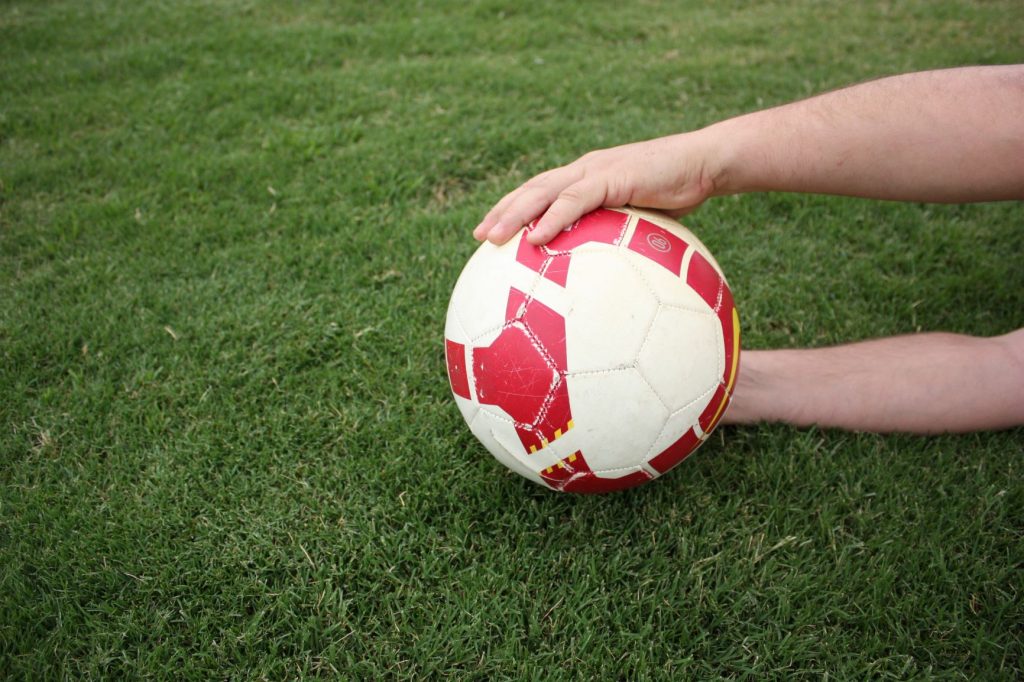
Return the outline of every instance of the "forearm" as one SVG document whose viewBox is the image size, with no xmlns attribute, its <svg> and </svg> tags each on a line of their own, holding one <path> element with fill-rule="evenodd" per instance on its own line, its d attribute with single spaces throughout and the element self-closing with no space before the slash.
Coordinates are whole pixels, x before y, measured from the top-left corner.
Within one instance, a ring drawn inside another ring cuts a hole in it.
<svg viewBox="0 0 1024 682">
<path fill-rule="evenodd" d="M 734 118 L 701 130 L 700 134 L 715 142 L 719 159 L 711 166 L 716 195 L 753 191 L 786 191 L 828 193 L 884 199 L 947 202 L 1024 199 L 1024 65 L 965 68 L 905 74 L 857 85 L 794 103 Z"/>
<path fill-rule="evenodd" d="M 1024 425 L 1024 329 L 1001 337 L 983 338 L 938 333 L 896 337 L 827 348 L 804 350 L 752 351 L 744 353 L 733 401 L 724 421 L 735 423 L 780 421 L 799 426 L 819 425 L 859 431 L 933 433 L 996 429 Z"/>
</svg>

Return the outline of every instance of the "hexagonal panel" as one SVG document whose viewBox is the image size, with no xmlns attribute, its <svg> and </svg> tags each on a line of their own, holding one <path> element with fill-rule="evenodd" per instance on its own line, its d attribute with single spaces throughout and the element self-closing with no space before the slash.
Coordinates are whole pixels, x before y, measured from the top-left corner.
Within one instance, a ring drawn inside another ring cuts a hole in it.
<svg viewBox="0 0 1024 682">
<path fill-rule="evenodd" d="M 573 253 L 567 284 L 572 300 L 566 319 L 568 372 L 585 372 L 630 366 L 634 363 L 649 325 L 657 309 L 657 300 L 635 270 L 615 247 L 594 247 Z"/>
<path fill-rule="evenodd" d="M 638 356 L 638 368 L 672 413 L 691 404 L 720 381 L 725 360 L 725 353 L 720 324 L 713 314 L 666 306 L 660 306 Z"/>
</svg>

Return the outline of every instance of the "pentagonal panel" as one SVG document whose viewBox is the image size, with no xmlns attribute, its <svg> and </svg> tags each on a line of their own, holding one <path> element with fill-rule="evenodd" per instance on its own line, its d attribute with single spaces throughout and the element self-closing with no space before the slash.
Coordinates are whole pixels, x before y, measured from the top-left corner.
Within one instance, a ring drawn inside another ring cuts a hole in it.
<svg viewBox="0 0 1024 682">
<path fill-rule="evenodd" d="M 648 326 L 657 309 L 657 300 L 634 268 L 617 248 L 593 246 L 572 254 L 567 284 L 571 297 L 571 306 L 566 317 L 566 329 L 569 372 L 585 372 L 630 366 L 634 363 Z"/>
<path fill-rule="evenodd" d="M 648 450 L 661 431 L 668 416 L 667 410 L 638 371 L 633 368 L 623 370 L 574 375 L 567 379 L 573 413 L 574 427 L 564 438 L 583 453 L 593 473 L 611 473 L 641 464 Z"/>
<path fill-rule="evenodd" d="M 638 356 L 638 368 L 671 412 L 688 407 L 719 383 L 723 370 L 725 353 L 720 325 L 716 316 L 709 312 L 696 312 L 662 305 L 657 313 Z"/>
</svg>

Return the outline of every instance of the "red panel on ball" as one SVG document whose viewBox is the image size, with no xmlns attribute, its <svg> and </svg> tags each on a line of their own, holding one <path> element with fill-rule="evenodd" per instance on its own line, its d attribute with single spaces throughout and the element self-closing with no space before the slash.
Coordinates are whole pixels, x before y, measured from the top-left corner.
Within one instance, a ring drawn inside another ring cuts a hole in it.
<svg viewBox="0 0 1024 682">
<path fill-rule="evenodd" d="M 650 464 L 661 473 L 665 473 L 678 464 L 697 448 L 701 442 L 692 428 L 686 431 L 676 442 L 671 445 L 658 455 L 654 457 L 650 460 Z"/>
<path fill-rule="evenodd" d="M 616 478 L 605 478 L 592 474 L 576 478 L 567 482 L 562 491 L 583 494 L 596 494 L 613 492 L 635 487 L 649 481 L 652 477 L 641 469 L 630 474 Z"/>
<path fill-rule="evenodd" d="M 530 299 L 525 306 L 525 311 L 520 319 L 536 339 L 542 351 L 554 369 L 564 372 L 567 368 L 566 335 L 564 317 L 549 307 L 534 299 Z"/>
<path fill-rule="evenodd" d="M 582 217 L 575 223 L 558 234 L 546 246 L 533 246 L 524 237 L 519 241 L 516 260 L 526 266 L 562 287 L 566 286 L 572 250 L 584 244 L 591 243 L 618 244 L 624 236 L 629 216 L 619 212 L 606 209 L 599 209 Z"/>
<path fill-rule="evenodd" d="M 688 246 L 683 240 L 669 231 L 644 219 L 640 219 L 628 246 L 629 249 L 646 257 L 664 267 L 675 275 L 680 275 L 683 257 Z"/>
<path fill-rule="evenodd" d="M 564 378 L 567 360 L 564 317 L 552 309 L 512 287 L 506 306 L 506 324 L 491 346 L 472 349 L 473 369 L 478 399 L 481 403 L 497 406 L 513 420 L 518 435 L 526 451 L 531 452 L 541 449 L 571 428 L 572 417 L 567 386 Z"/>
<path fill-rule="evenodd" d="M 498 406 L 517 422 L 529 424 L 535 421 L 557 375 L 522 325 L 514 324 L 504 328 L 501 333 L 490 346 L 473 349 L 472 355 L 476 391 L 480 403 Z"/>
<path fill-rule="evenodd" d="M 615 478 L 600 477 L 591 470 L 581 452 L 577 451 L 553 466 L 539 472 L 543 480 L 552 488 L 560 491 L 584 494 L 606 493 L 637 486 L 650 480 L 652 476 L 641 470 L 635 471 L 627 475 Z"/>
<path fill-rule="evenodd" d="M 725 360 L 722 381 L 731 389 L 730 381 L 734 380 L 733 372 L 734 358 L 739 352 L 739 330 L 735 328 L 737 322 L 734 311 L 735 307 L 730 289 L 723 285 L 721 304 L 717 313 L 722 326 L 725 355 Z M 734 361 L 738 362 L 739 358 L 737 356 Z"/>
<path fill-rule="evenodd" d="M 452 390 L 454 394 L 466 399 L 470 399 L 469 386 L 465 363 L 465 345 L 452 341 L 445 338 L 446 352 L 447 368 Z"/>
<path fill-rule="evenodd" d="M 690 261 L 687 276 L 687 284 L 700 295 L 703 300 L 718 314 L 721 308 L 723 290 L 726 289 L 725 284 L 715 268 L 699 252 L 695 251 Z"/>
<path fill-rule="evenodd" d="M 548 253 L 568 252 L 584 244 L 594 242 L 609 244 L 618 244 L 624 236 L 629 217 L 627 214 L 607 209 L 598 209 L 582 217 L 577 221 L 556 235 L 545 247 Z"/>
<path fill-rule="evenodd" d="M 563 287 L 567 285 L 569 267 L 571 260 L 571 253 L 549 256 L 543 271 L 543 276 L 548 279 Z"/>
<path fill-rule="evenodd" d="M 534 271 L 540 273 L 545 263 L 549 258 L 549 254 L 545 253 L 542 247 L 531 245 L 525 238 L 525 233 L 519 243 L 517 251 L 516 260 Z"/>
<path fill-rule="evenodd" d="M 711 399 L 698 419 L 699 427 L 706 433 L 711 432 L 717 424 L 727 405 L 730 396 L 726 390 L 725 384 L 719 384 L 716 389 Z"/>
<path fill-rule="evenodd" d="M 509 292 L 506 304 L 505 323 L 507 324 L 521 317 L 525 311 L 525 305 L 528 300 L 527 294 L 513 287 Z"/>
<path fill-rule="evenodd" d="M 713 310 L 719 319 L 722 328 L 725 360 L 719 386 L 699 419 L 700 428 L 707 434 L 714 429 L 724 413 L 729 403 L 738 368 L 740 348 L 738 323 L 732 294 L 724 280 L 713 266 L 700 253 L 694 253 L 687 275 L 687 282 Z"/>
</svg>

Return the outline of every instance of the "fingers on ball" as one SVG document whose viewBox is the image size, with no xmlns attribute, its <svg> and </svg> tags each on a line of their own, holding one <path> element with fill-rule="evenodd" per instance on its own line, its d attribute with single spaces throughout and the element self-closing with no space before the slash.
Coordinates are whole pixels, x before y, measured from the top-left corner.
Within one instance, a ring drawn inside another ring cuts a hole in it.
<svg viewBox="0 0 1024 682">
<path fill-rule="evenodd" d="M 603 205 L 607 194 L 602 182 L 582 180 L 564 189 L 550 205 L 528 238 L 531 243 L 538 245 L 546 243 L 568 226 L 587 213 Z"/>
</svg>

